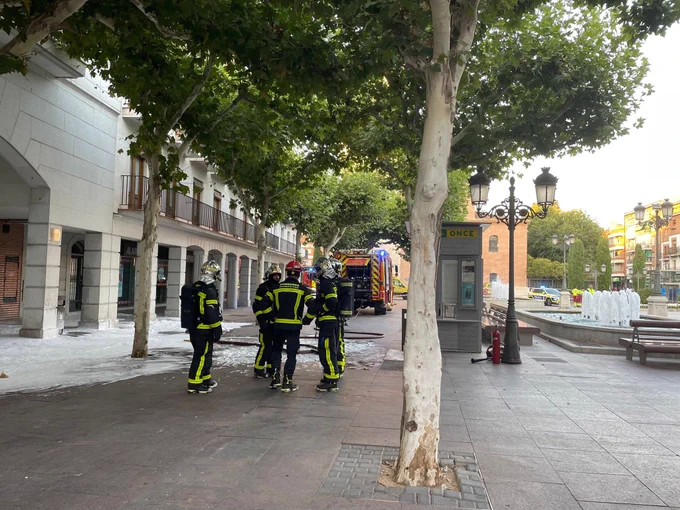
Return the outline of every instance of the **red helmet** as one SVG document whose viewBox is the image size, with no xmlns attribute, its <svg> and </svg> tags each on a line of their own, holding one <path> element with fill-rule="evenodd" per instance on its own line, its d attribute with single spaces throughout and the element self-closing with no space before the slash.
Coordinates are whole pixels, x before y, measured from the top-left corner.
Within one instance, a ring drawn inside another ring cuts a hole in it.
<svg viewBox="0 0 680 510">
<path fill-rule="evenodd" d="M 293 260 L 288 263 L 287 263 L 285 268 L 287 274 L 290 273 L 296 273 L 300 274 L 302 271 L 302 267 L 300 263 L 295 260 Z"/>
</svg>

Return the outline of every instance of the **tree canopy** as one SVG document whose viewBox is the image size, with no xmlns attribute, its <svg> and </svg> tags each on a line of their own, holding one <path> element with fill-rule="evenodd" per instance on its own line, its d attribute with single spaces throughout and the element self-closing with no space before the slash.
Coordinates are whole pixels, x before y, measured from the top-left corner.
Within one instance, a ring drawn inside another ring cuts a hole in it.
<svg viewBox="0 0 680 510">
<path fill-rule="evenodd" d="M 574 243 L 570 246 L 569 251 L 567 267 L 567 273 L 568 289 L 583 289 L 585 286 L 585 264 L 587 263 L 585 257 L 585 250 L 583 242 L 581 239 L 576 239 Z"/>
<path fill-rule="evenodd" d="M 603 264 L 606 266 L 606 271 L 598 275 L 597 281 L 598 283 L 598 290 L 609 290 L 611 287 L 611 277 L 612 273 L 611 258 L 608 242 L 606 238 L 602 237 L 599 241 L 596 249 L 595 260 L 595 265 L 598 272 Z"/>
<path fill-rule="evenodd" d="M 528 254 L 536 258 L 546 258 L 557 261 L 562 261 L 563 255 L 561 242 L 554 246 L 552 242 L 552 236 L 557 235 L 559 239 L 572 234 L 583 243 L 585 261 L 592 261 L 599 241 L 602 237 L 603 229 L 585 212 L 581 210 L 562 211 L 556 203 L 550 210 L 549 214 L 543 219 L 533 219 L 528 225 Z"/>
</svg>

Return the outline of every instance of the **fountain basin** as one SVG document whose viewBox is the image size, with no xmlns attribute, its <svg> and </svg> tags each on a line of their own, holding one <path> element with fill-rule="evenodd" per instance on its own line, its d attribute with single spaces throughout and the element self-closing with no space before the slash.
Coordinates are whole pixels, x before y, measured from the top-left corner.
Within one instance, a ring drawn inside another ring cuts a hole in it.
<svg viewBox="0 0 680 510">
<path fill-rule="evenodd" d="M 632 338 L 632 328 L 628 327 L 602 326 L 593 321 L 589 321 L 581 317 L 580 311 L 555 313 L 549 312 L 532 312 L 521 310 L 516 310 L 517 317 L 531 325 L 540 328 L 541 332 L 551 336 L 580 343 L 615 347 L 619 348 L 618 338 Z"/>
</svg>

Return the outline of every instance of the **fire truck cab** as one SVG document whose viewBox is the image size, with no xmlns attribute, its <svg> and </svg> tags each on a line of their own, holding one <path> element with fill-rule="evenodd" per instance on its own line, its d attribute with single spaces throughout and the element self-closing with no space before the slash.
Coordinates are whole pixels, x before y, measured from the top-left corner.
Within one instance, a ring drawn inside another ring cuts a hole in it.
<svg viewBox="0 0 680 510">
<path fill-rule="evenodd" d="M 392 277 L 393 271 L 391 258 L 385 250 L 377 249 L 373 250 L 348 250 L 339 252 L 334 255 L 342 262 L 342 276 L 354 282 L 354 309 L 373 307 L 376 315 L 385 315 L 388 309 L 390 309 L 393 302 L 393 282 Z"/>
</svg>

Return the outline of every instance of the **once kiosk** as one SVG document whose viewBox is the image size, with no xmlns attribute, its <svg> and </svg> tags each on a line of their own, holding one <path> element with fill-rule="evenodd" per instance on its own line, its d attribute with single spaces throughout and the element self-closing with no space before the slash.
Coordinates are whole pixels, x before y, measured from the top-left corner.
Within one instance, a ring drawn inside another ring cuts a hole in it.
<svg viewBox="0 0 680 510">
<path fill-rule="evenodd" d="M 436 298 L 438 331 L 442 351 L 449 351 L 479 353 L 482 345 L 481 316 L 483 305 L 483 291 L 482 233 L 491 223 L 455 223 L 443 222 L 438 269 Z"/>
</svg>

